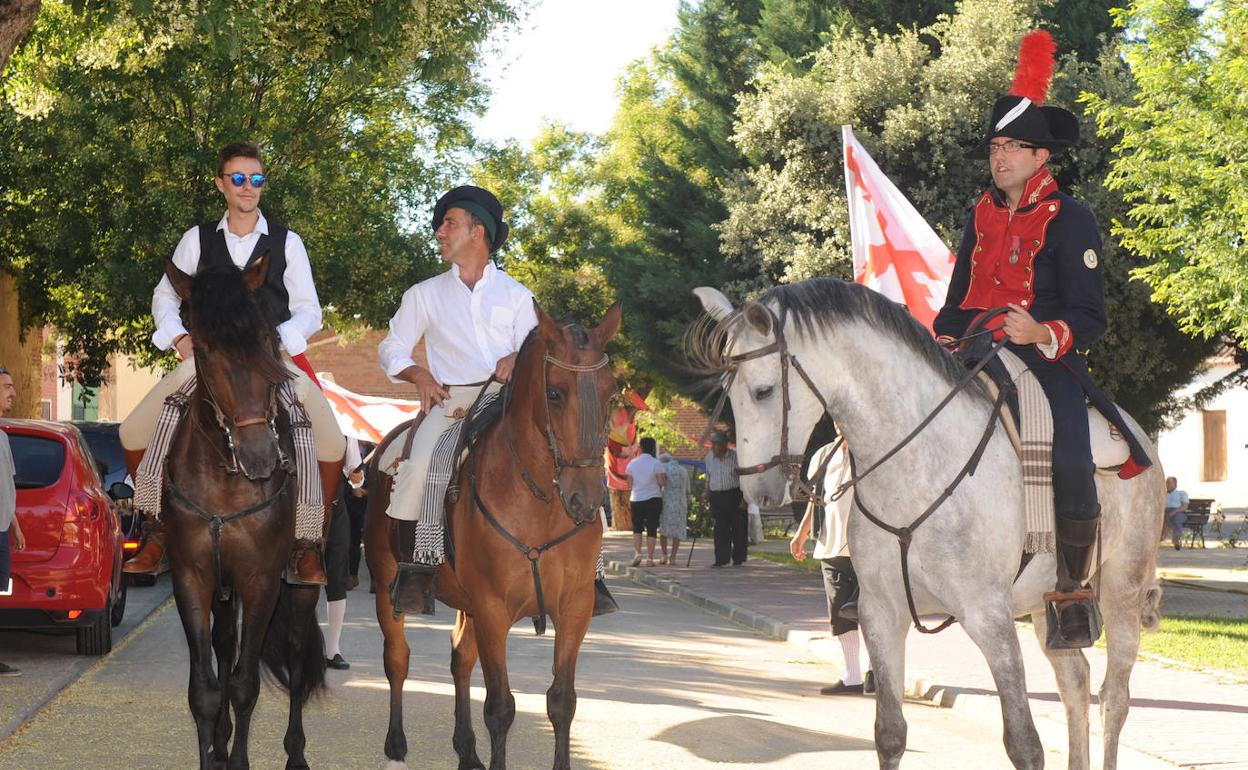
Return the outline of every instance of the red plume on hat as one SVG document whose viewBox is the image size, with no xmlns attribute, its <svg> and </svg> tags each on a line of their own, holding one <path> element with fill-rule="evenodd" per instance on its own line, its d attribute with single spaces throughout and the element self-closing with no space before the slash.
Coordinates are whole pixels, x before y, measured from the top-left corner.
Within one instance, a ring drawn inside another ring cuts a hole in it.
<svg viewBox="0 0 1248 770">
<path fill-rule="evenodd" d="M 1038 107 L 1044 104 L 1056 65 L 1056 42 L 1047 30 L 1034 30 L 1024 36 L 1020 44 L 1018 61 L 1014 78 L 1009 94 L 1026 98 Z"/>
</svg>

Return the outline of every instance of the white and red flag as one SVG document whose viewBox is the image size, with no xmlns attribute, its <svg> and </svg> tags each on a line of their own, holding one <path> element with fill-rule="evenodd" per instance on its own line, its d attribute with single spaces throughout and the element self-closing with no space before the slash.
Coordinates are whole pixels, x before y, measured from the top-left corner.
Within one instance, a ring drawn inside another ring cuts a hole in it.
<svg viewBox="0 0 1248 770">
<path fill-rule="evenodd" d="M 318 373 L 323 392 L 332 409 L 344 435 L 376 444 L 380 442 L 389 431 L 399 424 L 414 417 L 419 410 L 419 401 L 368 396 L 357 394 L 338 385 L 332 381 L 332 376 L 325 373 Z"/>
<path fill-rule="evenodd" d="M 934 319 L 945 300 L 954 264 L 954 255 L 897 187 L 882 172 L 854 135 L 850 126 L 842 126 L 847 194 L 850 216 L 854 280 L 906 306 L 914 316 L 930 330 Z"/>
</svg>

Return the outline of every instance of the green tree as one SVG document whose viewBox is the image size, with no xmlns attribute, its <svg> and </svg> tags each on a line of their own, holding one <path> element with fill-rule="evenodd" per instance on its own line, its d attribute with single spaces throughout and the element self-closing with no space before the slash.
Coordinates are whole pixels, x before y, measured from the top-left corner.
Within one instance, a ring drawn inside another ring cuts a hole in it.
<svg viewBox="0 0 1248 770">
<path fill-rule="evenodd" d="M 995 97 L 1009 87 L 1021 34 L 1035 26 L 1043 3 L 1032 0 L 964 0 L 957 12 L 920 32 L 903 29 L 892 35 L 851 31 L 837 36 L 816 54 L 809 73 L 793 73 L 771 65 L 759 79 L 757 94 L 741 97 L 736 142 L 755 165 L 725 191 L 731 216 L 722 225 L 724 251 L 739 263 L 739 273 L 752 277 L 734 286 L 740 295 L 771 285 L 821 274 L 850 278 L 850 241 L 839 126 L 850 124 L 880 165 L 948 244 L 958 243 L 970 205 L 989 180 L 983 161 L 966 159 L 963 152 L 982 136 L 984 118 Z M 1149 300 L 1147 287 L 1128 279 L 1141 261 L 1105 232 L 1108 311 L 1112 322 L 1110 331 L 1092 351 L 1091 362 L 1101 383 L 1151 430 L 1157 428 L 1174 406 L 1171 394 L 1188 381 L 1211 347 L 1188 338 Z M 1122 197 L 1105 186 L 1113 140 L 1092 136 L 1054 162 L 1058 182 L 1090 206 L 1106 229 L 1125 210 Z M 1094 92 L 1115 104 L 1130 103 L 1135 85 L 1113 46 L 1092 62 L 1064 56 L 1049 101 L 1075 109 L 1080 92 Z"/>
<path fill-rule="evenodd" d="M 368 322 L 384 323 L 406 285 L 436 269 L 422 214 L 456 171 L 453 150 L 472 145 L 466 115 L 481 104 L 485 93 L 472 74 L 484 36 L 512 15 L 504 0 L 436 0 L 415 4 L 402 0 L 327 0 L 293 5 L 283 0 L 256 0 L 246 5 L 153 0 L 109 15 L 59 0 L 48 0 L 26 42 L 15 53 L 3 83 L 5 99 L 0 114 L 0 266 L 16 278 L 23 326 L 52 323 L 65 338 L 78 380 L 96 382 L 110 352 L 123 351 L 151 357 L 150 291 L 184 228 L 220 217 L 223 206 L 212 183 L 215 149 L 243 137 L 263 146 L 271 181 L 264 200 L 264 212 L 300 232 L 308 246 L 323 303 Z"/>
<path fill-rule="evenodd" d="M 1228 333 L 1241 340 L 1248 339 L 1248 264 L 1242 254 L 1248 234 L 1248 149 L 1248 7 L 1241 2 L 1215 0 L 1195 6 L 1185 0 L 1138 0 L 1117 16 L 1128 32 L 1124 53 L 1139 86 L 1133 101 L 1117 101 L 1090 90 L 1085 98 L 1105 140 L 1116 146 L 1107 185 L 1123 197 L 1129 208 L 1114 221 L 1114 232 L 1126 247 L 1147 260 L 1134 273 L 1152 286 L 1154 299 L 1164 304 L 1184 330 L 1207 337 Z"/>
</svg>

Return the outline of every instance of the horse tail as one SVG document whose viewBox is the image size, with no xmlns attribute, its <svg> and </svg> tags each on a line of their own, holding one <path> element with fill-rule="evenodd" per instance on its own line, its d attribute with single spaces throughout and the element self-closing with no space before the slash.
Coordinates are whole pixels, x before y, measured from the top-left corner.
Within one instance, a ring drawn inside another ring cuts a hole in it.
<svg viewBox="0 0 1248 770">
<path fill-rule="evenodd" d="M 1143 605 L 1141 609 L 1141 627 L 1147 631 L 1156 631 L 1160 626 L 1162 617 L 1161 604 L 1163 590 L 1159 581 L 1155 581 L 1145 590 Z"/>
<path fill-rule="evenodd" d="M 282 580 L 278 599 L 266 633 L 261 653 L 266 679 L 275 684 L 302 705 L 327 690 L 324 640 L 316 617 L 315 602 L 306 608 L 295 602 L 294 590 L 313 591 L 309 588 L 295 588 Z M 292 673 L 290 663 L 291 651 L 296 649 L 302 651 L 295 663 L 298 667 L 297 687 L 291 691 Z M 310 595 L 319 598 L 318 592 Z"/>
</svg>

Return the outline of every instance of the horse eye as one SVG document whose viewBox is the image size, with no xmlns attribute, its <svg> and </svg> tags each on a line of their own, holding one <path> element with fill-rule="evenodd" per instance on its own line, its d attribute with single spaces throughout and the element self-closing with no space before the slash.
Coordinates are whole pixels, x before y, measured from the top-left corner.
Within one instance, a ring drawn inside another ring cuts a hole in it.
<svg viewBox="0 0 1248 770">
<path fill-rule="evenodd" d="M 554 402 L 558 402 L 561 398 L 561 394 L 556 388 L 552 387 L 548 387 L 546 393 L 548 400 Z"/>
<path fill-rule="evenodd" d="M 770 397 L 774 391 L 774 386 L 767 386 L 757 389 L 754 393 L 755 400 L 759 401 L 764 400 Z"/>
</svg>

